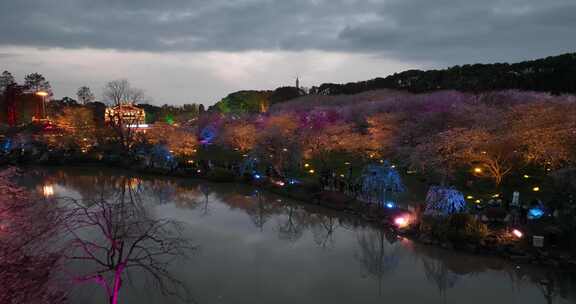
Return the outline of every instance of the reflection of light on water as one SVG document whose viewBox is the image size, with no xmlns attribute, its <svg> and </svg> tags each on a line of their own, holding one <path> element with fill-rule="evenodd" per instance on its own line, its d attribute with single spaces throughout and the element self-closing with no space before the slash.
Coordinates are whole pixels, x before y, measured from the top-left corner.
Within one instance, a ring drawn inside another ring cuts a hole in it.
<svg viewBox="0 0 576 304">
<path fill-rule="evenodd" d="M 414 242 L 411 240 L 405 237 L 399 236 L 400 243 L 402 246 L 403 247 L 411 251 L 414 250 Z"/>
<path fill-rule="evenodd" d="M 130 188 L 133 189 L 137 189 L 140 183 L 140 179 L 136 178 L 131 178 L 129 182 Z"/>
<path fill-rule="evenodd" d="M 54 189 L 52 185 L 44 185 L 42 188 L 42 192 L 45 197 L 49 197 L 54 195 Z"/>
</svg>

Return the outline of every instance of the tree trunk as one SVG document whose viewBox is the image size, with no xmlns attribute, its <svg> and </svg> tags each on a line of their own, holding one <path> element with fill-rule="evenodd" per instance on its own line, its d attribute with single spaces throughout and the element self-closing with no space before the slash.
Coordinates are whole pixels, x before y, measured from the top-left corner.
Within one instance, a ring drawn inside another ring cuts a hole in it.
<svg viewBox="0 0 576 304">
<path fill-rule="evenodd" d="M 114 279 L 112 293 L 110 300 L 110 304 L 118 304 L 119 296 L 120 289 L 122 284 L 122 278 L 121 278 L 124 267 L 124 264 L 119 264 L 114 274 Z"/>
</svg>

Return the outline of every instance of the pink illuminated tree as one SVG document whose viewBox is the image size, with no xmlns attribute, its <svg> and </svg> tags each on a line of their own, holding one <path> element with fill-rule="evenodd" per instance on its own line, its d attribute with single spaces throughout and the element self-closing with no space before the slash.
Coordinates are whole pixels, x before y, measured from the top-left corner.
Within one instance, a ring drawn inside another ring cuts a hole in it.
<svg viewBox="0 0 576 304">
<path fill-rule="evenodd" d="M 14 181 L 18 175 L 17 169 L 12 168 L 0 171 L 0 303 L 39 304 L 65 303 L 65 294 L 55 280 L 55 273 L 58 269 L 60 258 L 58 251 L 51 250 L 50 241 L 55 237 L 59 224 L 63 219 L 59 210 L 23 188 L 17 185 Z"/>
<path fill-rule="evenodd" d="M 68 245 L 69 250 L 65 253 L 65 257 L 70 260 L 90 264 L 95 267 L 93 271 L 73 276 L 76 282 L 92 282 L 101 286 L 105 291 L 110 304 L 119 304 L 120 291 L 124 280 L 130 270 L 137 269 L 146 273 L 151 276 L 163 294 L 187 298 L 187 292 L 182 283 L 171 275 L 168 269 L 170 262 L 179 257 L 186 257 L 188 252 L 194 249 L 187 240 L 181 237 L 179 224 L 173 221 L 152 219 L 138 202 L 127 200 L 120 200 L 112 202 L 104 200 L 94 200 L 81 203 L 77 202 L 72 202 L 73 218 L 65 223 L 66 230 L 70 238 Z"/>
</svg>

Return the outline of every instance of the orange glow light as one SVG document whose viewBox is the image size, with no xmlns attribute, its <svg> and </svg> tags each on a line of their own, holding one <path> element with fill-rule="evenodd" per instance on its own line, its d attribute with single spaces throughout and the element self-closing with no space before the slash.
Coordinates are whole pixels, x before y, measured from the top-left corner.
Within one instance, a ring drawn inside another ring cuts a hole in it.
<svg viewBox="0 0 576 304">
<path fill-rule="evenodd" d="M 49 197 L 54 195 L 54 189 L 52 185 L 44 185 L 42 189 L 43 193 L 43 194 L 45 197 Z"/>
<path fill-rule="evenodd" d="M 404 228 L 404 227 L 408 226 L 408 219 L 405 217 L 401 216 L 394 219 L 394 221 L 395 225 L 400 228 Z"/>
</svg>

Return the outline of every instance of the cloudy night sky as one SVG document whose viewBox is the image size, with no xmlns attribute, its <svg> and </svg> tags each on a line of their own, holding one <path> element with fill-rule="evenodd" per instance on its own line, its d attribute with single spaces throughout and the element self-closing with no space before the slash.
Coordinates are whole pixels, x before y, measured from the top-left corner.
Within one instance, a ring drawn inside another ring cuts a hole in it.
<svg viewBox="0 0 576 304">
<path fill-rule="evenodd" d="M 318 85 L 324 82 L 343 82 L 364 80 L 413 68 L 442 68 L 456 64 L 505 61 L 510 62 L 532 59 L 573 51 L 576 47 L 576 0 L 286 0 L 1 0 L 0 8 L 0 69 L 10 71 L 21 81 L 25 74 L 35 72 L 43 74 L 52 84 L 56 97 L 74 96 L 78 86 L 87 85 L 99 96 L 105 81 L 123 78 L 130 80 L 134 87 L 143 88 L 156 104 L 201 102 L 209 106 L 231 92 L 243 89 L 273 89 L 279 86 L 292 85 L 297 75 L 301 77 L 304 86 Z"/>
</svg>

